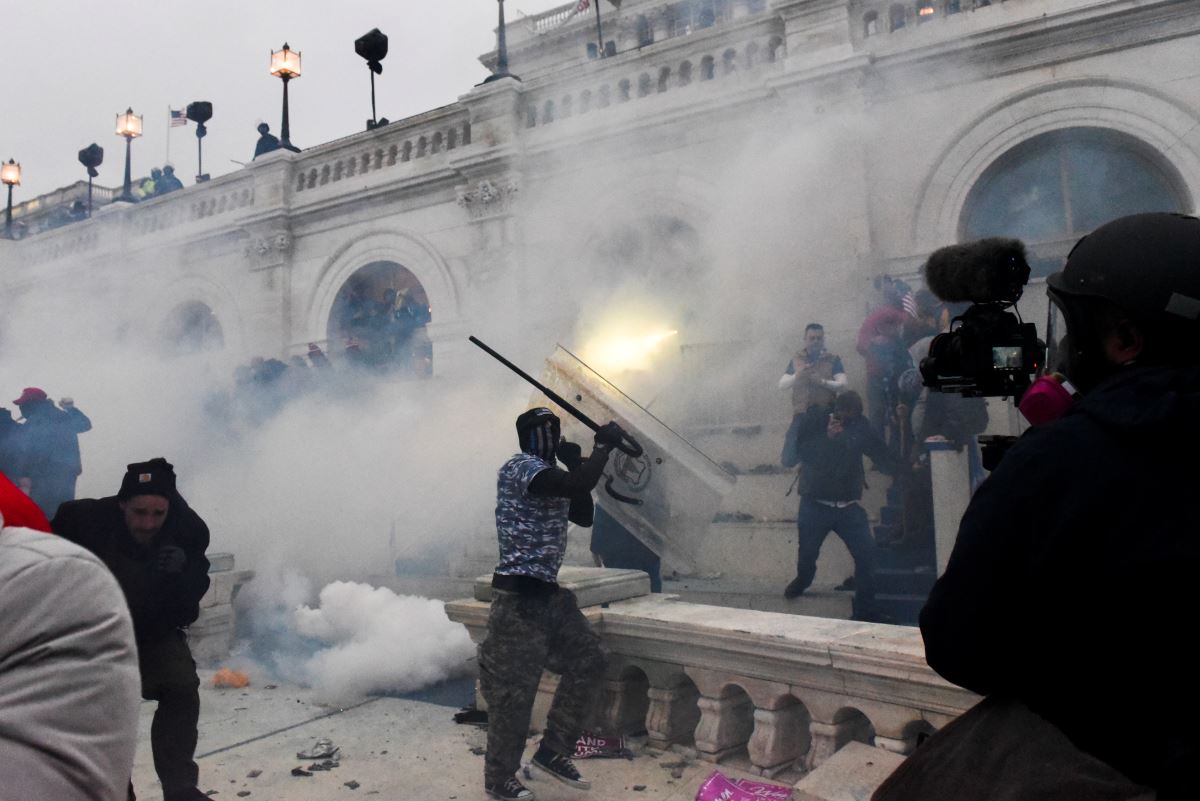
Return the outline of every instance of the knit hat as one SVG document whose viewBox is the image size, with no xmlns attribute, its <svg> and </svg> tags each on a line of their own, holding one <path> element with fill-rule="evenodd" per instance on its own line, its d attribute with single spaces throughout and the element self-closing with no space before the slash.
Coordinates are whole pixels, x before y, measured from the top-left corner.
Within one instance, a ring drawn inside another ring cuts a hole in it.
<svg viewBox="0 0 1200 801">
<path fill-rule="evenodd" d="M 48 397 L 45 391 L 36 387 L 26 387 L 19 398 L 13 401 L 14 405 L 20 406 L 37 401 L 45 401 Z"/>
<path fill-rule="evenodd" d="M 140 495 L 157 495 L 170 498 L 176 494 L 176 478 L 171 464 L 161 457 L 157 457 L 146 462 L 129 464 L 117 496 L 121 501 Z"/>
</svg>

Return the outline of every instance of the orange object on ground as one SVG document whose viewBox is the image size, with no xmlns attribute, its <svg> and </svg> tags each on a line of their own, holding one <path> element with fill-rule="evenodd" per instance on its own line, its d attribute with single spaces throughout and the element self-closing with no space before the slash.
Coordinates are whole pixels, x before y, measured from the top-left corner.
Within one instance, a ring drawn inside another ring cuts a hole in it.
<svg viewBox="0 0 1200 801">
<path fill-rule="evenodd" d="M 246 687 L 251 683 L 248 674 L 242 671 L 238 671 L 227 668 L 222 668 L 214 674 L 212 681 L 212 686 L 219 689 L 230 688 L 242 688 Z"/>
</svg>

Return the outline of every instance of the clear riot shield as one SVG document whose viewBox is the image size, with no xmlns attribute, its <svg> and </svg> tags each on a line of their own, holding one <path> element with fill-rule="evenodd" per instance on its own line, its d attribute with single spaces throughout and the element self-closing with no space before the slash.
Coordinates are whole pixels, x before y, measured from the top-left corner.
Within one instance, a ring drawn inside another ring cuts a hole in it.
<svg viewBox="0 0 1200 801">
<path fill-rule="evenodd" d="M 696 569 L 698 548 L 724 496 L 734 486 L 735 478 L 570 352 L 559 346 L 547 361 L 542 382 L 600 425 L 612 419 L 634 437 L 645 451 L 640 457 L 633 457 L 614 449 L 597 493 L 601 506 L 645 545 L 678 571 L 688 574 Z M 570 415 L 561 415 L 564 438 L 584 445 L 585 454 L 593 433 Z"/>
</svg>

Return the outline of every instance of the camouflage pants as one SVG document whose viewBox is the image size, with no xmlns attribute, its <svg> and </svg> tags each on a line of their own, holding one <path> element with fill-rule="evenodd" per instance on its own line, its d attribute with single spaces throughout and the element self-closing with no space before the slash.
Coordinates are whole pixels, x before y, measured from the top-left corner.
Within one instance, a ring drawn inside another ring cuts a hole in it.
<svg viewBox="0 0 1200 801">
<path fill-rule="evenodd" d="M 488 734 L 484 781 L 501 782 L 515 774 L 521 763 L 533 705 L 544 668 L 561 676 L 550 710 L 542 743 L 554 752 L 570 755 L 596 694 L 606 664 L 599 638 L 578 608 L 574 594 L 561 588 L 547 596 L 530 596 L 494 589 L 487 636 L 479 651 L 481 692 L 488 705 Z"/>
</svg>

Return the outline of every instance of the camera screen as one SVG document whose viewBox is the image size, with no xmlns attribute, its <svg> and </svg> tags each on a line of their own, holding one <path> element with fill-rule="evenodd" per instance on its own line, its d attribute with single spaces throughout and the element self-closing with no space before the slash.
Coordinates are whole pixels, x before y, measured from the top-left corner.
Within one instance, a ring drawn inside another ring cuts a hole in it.
<svg viewBox="0 0 1200 801">
<path fill-rule="evenodd" d="M 997 370 L 1020 370 L 1023 366 L 1023 348 L 1019 345 L 1013 346 L 992 346 L 993 368 Z"/>
</svg>

